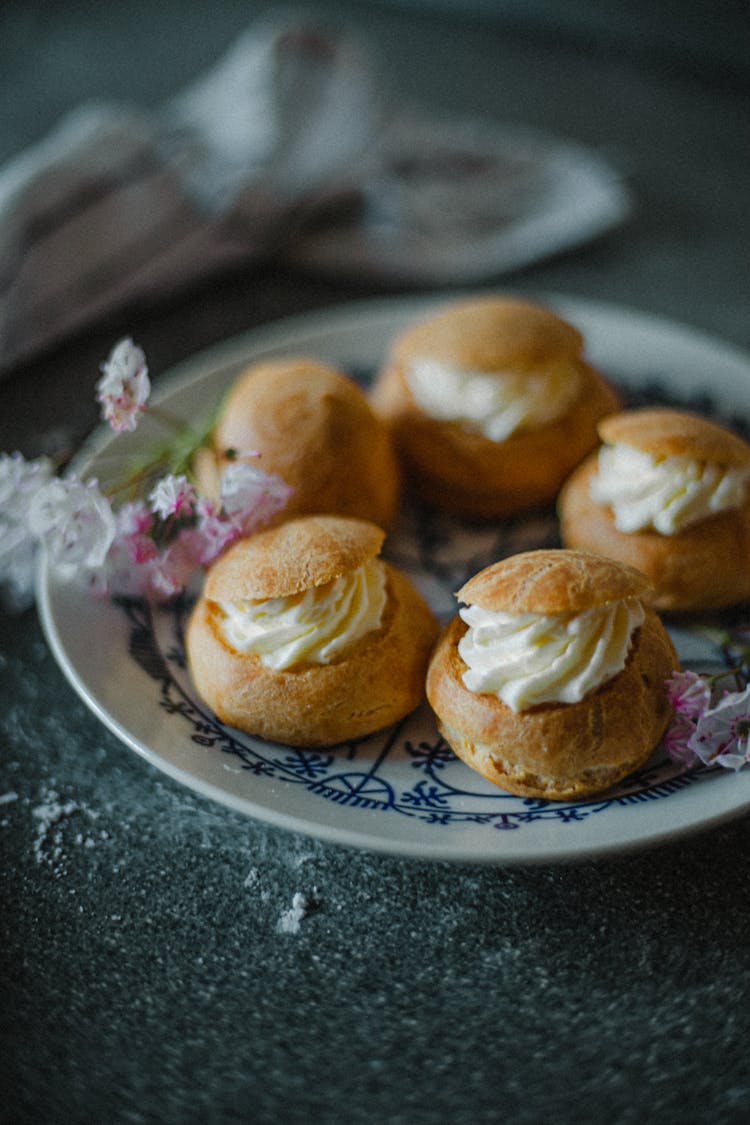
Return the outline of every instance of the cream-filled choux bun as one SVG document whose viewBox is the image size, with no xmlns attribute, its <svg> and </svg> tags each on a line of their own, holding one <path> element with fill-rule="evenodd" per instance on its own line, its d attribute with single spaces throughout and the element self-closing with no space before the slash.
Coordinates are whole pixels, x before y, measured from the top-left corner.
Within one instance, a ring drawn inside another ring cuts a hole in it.
<svg viewBox="0 0 750 1125">
<path fill-rule="evenodd" d="M 621 412 L 602 421 L 599 428 L 602 447 L 579 466 L 561 491 L 558 503 L 562 540 L 566 546 L 596 551 L 638 568 L 648 576 L 655 589 L 654 607 L 664 611 L 683 611 L 721 608 L 750 598 L 750 445 L 728 430 L 695 414 L 666 408 L 652 408 Z"/>
<path fill-rule="evenodd" d="M 427 694 L 444 738 L 460 758 L 490 781 L 510 793 L 529 797 L 555 799 L 579 798 L 602 791 L 646 762 L 660 741 L 671 715 L 665 681 L 679 666 L 674 647 L 660 619 L 649 605 L 651 585 L 641 572 L 593 554 L 559 549 L 533 551 L 509 557 L 477 573 L 456 595 L 464 605 L 443 632 L 432 657 L 427 675 Z"/>
<path fill-rule="evenodd" d="M 597 443 L 596 423 L 602 416 L 620 408 L 614 389 L 584 360 L 582 333 L 548 309 L 527 301 L 497 295 L 453 302 L 409 328 L 394 340 L 388 361 L 376 379 L 370 398 L 389 425 L 410 485 L 425 500 L 455 515 L 476 518 L 496 518 L 552 502 L 569 473 Z"/>
<path fill-rule="evenodd" d="M 217 496 L 220 476 L 229 462 L 247 456 L 264 471 L 279 475 L 293 489 L 282 518 L 304 514 L 341 514 L 370 520 L 380 526 L 389 527 L 394 517 L 399 495 L 398 467 L 389 432 L 355 381 L 334 368 L 303 356 L 261 361 L 249 367 L 236 381 L 225 398 L 208 447 L 197 456 L 194 470 L 203 494 Z"/>
<path fill-rule="evenodd" d="M 300 746 L 327 746 L 367 735 L 405 716 L 422 702 L 427 661 L 439 627 L 433 613 L 405 575 L 379 557 L 384 531 L 368 521 L 334 516 L 308 516 L 293 520 L 237 543 L 208 570 L 202 594 L 190 618 L 185 638 L 190 672 L 198 692 L 223 722 L 265 739 Z"/>
</svg>

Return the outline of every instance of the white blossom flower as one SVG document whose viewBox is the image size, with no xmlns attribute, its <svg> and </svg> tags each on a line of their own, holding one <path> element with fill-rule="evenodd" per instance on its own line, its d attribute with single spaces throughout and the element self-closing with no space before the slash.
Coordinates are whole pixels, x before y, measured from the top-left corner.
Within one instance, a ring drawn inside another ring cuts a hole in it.
<svg viewBox="0 0 750 1125">
<path fill-rule="evenodd" d="M 293 489 L 277 475 L 267 473 L 257 466 L 244 461 L 237 461 L 229 464 L 223 474 L 221 485 L 221 502 L 224 513 L 241 524 L 242 534 L 249 534 L 273 518 L 286 504 Z"/>
<path fill-rule="evenodd" d="M 0 518 L 0 601 L 9 612 L 19 613 L 31 606 L 34 600 L 34 582 L 36 542 L 26 529 L 17 524 L 9 533 Z"/>
<path fill-rule="evenodd" d="M 151 387 L 145 354 L 129 337 L 118 342 L 112 350 L 108 358 L 101 366 L 102 376 L 96 385 L 97 401 L 102 405 L 102 416 L 116 433 L 132 431 L 136 428 L 139 413 L 145 410 Z"/>
<path fill-rule="evenodd" d="M 28 462 L 19 452 L 12 454 L 0 454 L 0 511 L 4 517 L 18 519 L 25 516 L 31 498 L 37 490 L 53 476 L 53 463 L 48 457 L 42 457 Z"/>
<path fill-rule="evenodd" d="M 0 594 L 7 609 L 13 612 L 20 612 L 34 603 L 34 569 L 36 540 L 28 525 L 28 510 L 33 497 L 51 478 L 53 470 L 52 462 L 46 456 L 33 461 L 26 461 L 20 453 L 0 455 Z"/>
<path fill-rule="evenodd" d="M 115 518 L 108 500 L 100 491 L 95 481 L 84 483 L 74 477 L 64 479 L 54 478 L 42 487 L 34 496 L 30 504 L 28 520 L 30 529 L 47 547 L 50 560 L 57 571 L 64 576 L 70 576 L 82 569 L 92 570 L 103 565 L 115 534 Z"/>
<path fill-rule="evenodd" d="M 703 712 L 698 719 L 687 746 L 707 765 L 714 764 L 737 770 L 750 761 L 750 686 L 741 692 L 727 692 L 716 705 Z"/>
<path fill-rule="evenodd" d="M 200 545 L 199 562 L 201 566 L 208 566 L 214 561 L 234 542 L 242 535 L 241 529 L 232 520 L 219 510 L 212 501 L 204 497 L 199 497 L 196 506 L 197 523 L 196 530 Z"/>
<path fill-rule="evenodd" d="M 185 476 L 168 474 L 161 479 L 153 488 L 148 498 L 152 511 L 161 518 L 165 520 L 174 516 L 189 515 L 193 514 L 196 497 L 195 489 Z"/>
</svg>

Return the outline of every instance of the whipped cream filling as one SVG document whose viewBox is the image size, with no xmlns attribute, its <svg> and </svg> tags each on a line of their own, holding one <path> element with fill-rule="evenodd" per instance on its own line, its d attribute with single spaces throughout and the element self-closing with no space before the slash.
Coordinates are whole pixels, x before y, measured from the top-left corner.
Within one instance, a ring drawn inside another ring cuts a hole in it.
<svg viewBox="0 0 750 1125">
<path fill-rule="evenodd" d="M 448 365 L 432 358 L 415 359 L 404 372 L 412 396 L 423 411 L 437 420 L 457 422 L 479 431 L 492 441 L 501 442 L 519 430 L 539 427 L 562 415 L 579 392 L 579 378 L 574 368 L 562 365 L 534 372 L 502 371 L 490 372 L 474 371 Z"/>
<path fill-rule="evenodd" d="M 545 702 L 576 703 L 624 669 L 635 630 L 644 622 L 645 614 L 640 600 L 633 598 L 596 607 L 582 612 L 545 615 L 531 613 L 513 614 L 488 610 L 476 605 L 461 608 L 459 613 L 469 627 L 458 645 L 458 652 L 467 667 L 461 678 L 471 692 L 494 694 L 515 713 Z"/>
<path fill-rule="evenodd" d="M 278 672 L 305 663 L 329 664 L 367 633 L 380 628 L 387 600 L 385 567 L 380 559 L 371 559 L 363 565 L 325 585 L 310 588 L 291 596 L 259 600 L 249 599 L 220 603 L 219 629 L 226 642 L 238 652 L 256 654 L 265 666 Z"/>
<path fill-rule="evenodd" d="M 597 473 L 590 480 L 590 493 L 595 502 L 611 507 L 616 528 L 625 534 L 651 529 L 667 536 L 676 534 L 685 527 L 720 512 L 741 506 L 745 501 L 750 473 L 750 468 L 729 468 L 680 456 L 658 457 L 623 443 L 602 446 L 599 453 Z"/>
</svg>

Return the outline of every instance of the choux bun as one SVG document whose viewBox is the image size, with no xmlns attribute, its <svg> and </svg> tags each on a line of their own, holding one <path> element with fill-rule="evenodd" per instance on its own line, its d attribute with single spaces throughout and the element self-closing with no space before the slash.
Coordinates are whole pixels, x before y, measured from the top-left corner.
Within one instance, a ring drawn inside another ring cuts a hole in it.
<svg viewBox="0 0 750 1125">
<path fill-rule="evenodd" d="M 331 367 L 302 356 L 256 362 L 238 378 L 224 402 L 209 445 L 196 459 L 195 472 L 204 493 L 217 496 L 221 475 L 229 461 L 254 453 L 253 464 L 280 477 L 294 489 L 280 518 L 315 513 L 338 514 L 370 520 L 379 526 L 388 527 L 394 519 L 399 493 L 398 468 L 389 433 L 354 380 Z"/>
<path fill-rule="evenodd" d="M 498 295 L 453 302 L 406 330 L 394 341 L 388 361 L 376 378 L 371 401 L 390 427 L 409 484 L 424 500 L 455 515 L 483 519 L 506 516 L 553 501 L 568 474 L 597 443 L 596 424 L 602 416 L 620 408 L 614 389 L 583 359 L 583 339 L 578 330 L 550 310 L 528 301 Z M 418 402 L 409 375 L 415 364 L 437 364 L 470 376 L 481 395 L 492 393 L 500 377 L 510 375 L 521 388 L 532 388 L 534 379 L 553 378 L 561 412 L 538 422 L 526 421 L 500 441 L 487 437 L 477 418 L 469 420 L 432 414 Z"/>
<path fill-rule="evenodd" d="M 571 475 L 561 491 L 558 504 L 562 543 L 569 547 L 595 551 L 639 569 L 648 576 L 654 588 L 654 607 L 662 611 L 677 612 L 718 609 L 750 599 L 750 488 L 741 504 L 708 515 L 671 534 L 663 534 L 651 527 L 626 532 L 617 528 L 612 508 L 594 499 L 590 488 L 599 471 L 599 452 L 591 454 Z M 673 457 L 690 459 L 701 465 L 709 464 L 722 469 L 746 471 L 750 463 L 750 445 L 724 427 L 688 412 L 659 407 L 621 412 L 602 421 L 598 433 L 608 447 L 619 443 L 653 456 L 657 461 Z"/>
<path fill-rule="evenodd" d="M 631 638 L 627 658 L 622 669 L 575 703 L 545 702 L 515 712 L 494 693 L 470 691 L 462 679 L 467 668 L 457 648 L 469 626 L 457 615 L 443 631 L 430 662 L 427 679 L 427 695 L 444 738 L 463 761 L 498 787 L 521 796 L 556 800 L 581 798 L 604 790 L 646 762 L 661 739 L 671 715 L 665 681 L 678 666 L 676 652 L 662 623 L 648 603 L 650 584 L 641 572 L 584 552 L 551 549 L 526 552 L 491 565 L 467 582 L 456 596 L 467 604 L 514 614 L 542 614 L 577 613 L 623 600 L 640 600 L 644 619 Z"/>
<path fill-rule="evenodd" d="M 426 666 L 439 627 L 432 612 L 404 574 L 384 561 L 385 602 L 379 626 L 365 633 L 327 663 L 306 660 L 281 670 L 268 667 L 255 651 L 241 651 L 228 640 L 224 622 L 227 607 L 250 600 L 273 608 L 274 600 L 294 599 L 311 590 L 327 591 L 332 583 L 353 573 L 378 556 L 384 536 L 382 530 L 368 521 L 337 516 L 310 516 L 297 518 L 238 542 L 209 569 L 203 592 L 187 624 L 186 643 L 190 672 L 199 694 L 224 723 L 271 741 L 310 747 L 327 746 L 368 735 L 402 718 L 423 701 Z"/>
</svg>

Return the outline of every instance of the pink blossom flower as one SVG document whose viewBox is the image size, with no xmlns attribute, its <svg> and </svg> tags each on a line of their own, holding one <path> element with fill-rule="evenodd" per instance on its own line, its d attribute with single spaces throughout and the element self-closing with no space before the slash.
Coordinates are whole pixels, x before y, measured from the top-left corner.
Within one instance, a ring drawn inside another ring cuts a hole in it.
<svg viewBox="0 0 750 1125">
<path fill-rule="evenodd" d="M 716 764 L 737 770 L 750 761 L 750 686 L 741 692 L 726 693 L 718 703 L 704 712 L 698 719 L 688 743 L 689 748 L 706 764 Z"/>
<path fill-rule="evenodd" d="M 116 433 L 132 431 L 136 428 L 139 414 L 145 410 L 151 388 L 145 356 L 142 350 L 134 344 L 130 337 L 119 341 L 112 350 L 108 358 L 101 366 L 102 376 L 96 385 L 97 401 L 102 405 L 102 416 Z"/>
<path fill-rule="evenodd" d="M 199 566 L 208 566 L 241 536 L 241 530 L 239 526 L 221 513 L 211 501 L 204 498 L 199 498 L 196 507 L 197 522 L 196 529 L 200 544 Z"/>
<path fill-rule="evenodd" d="M 250 453 L 229 467 L 218 504 L 199 496 L 187 476 L 167 473 L 153 488 L 147 498 L 124 504 L 116 514 L 94 481 L 85 484 L 73 476 L 63 480 L 52 476 L 52 466 L 42 462 L 32 465 L 18 456 L 0 458 L 0 531 L 8 531 L 8 508 L 12 505 L 24 538 L 5 534 L 0 543 L 0 586 L 17 583 L 21 571 L 31 572 L 28 550 L 33 551 L 36 540 L 44 540 L 51 565 L 64 577 L 80 573 L 92 590 L 164 601 L 184 591 L 195 571 L 210 564 L 240 536 L 250 534 L 273 518 L 286 502 L 292 490 L 279 478 L 249 463 Z M 129 338 L 119 342 L 102 368 L 103 374 L 97 385 L 97 396 L 107 420 L 117 432 L 135 429 L 138 414 L 145 409 L 150 387 L 144 354 Z"/>
<path fill-rule="evenodd" d="M 105 564 L 100 573 L 101 579 L 99 592 L 103 594 L 136 597 L 144 596 L 146 589 L 146 575 L 150 560 L 146 558 L 145 552 L 137 561 L 133 554 L 138 552 L 127 538 L 116 535 L 110 548 Z M 156 548 L 151 539 L 155 555 Z"/>
<path fill-rule="evenodd" d="M 169 600 L 185 589 L 195 571 L 209 565 L 237 539 L 256 530 L 278 512 L 292 490 L 278 478 L 244 463 L 230 468 L 226 507 L 198 494 L 184 476 L 166 476 L 149 495 L 149 503 L 138 501 L 124 506 L 116 517 L 116 532 L 107 562 L 112 592 L 134 596 L 143 596 L 155 601 Z M 168 525 L 172 517 L 182 517 L 182 524 Z"/>
<path fill-rule="evenodd" d="M 135 501 L 124 505 L 116 514 L 116 528 L 113 549 L 121 553 L 122 557 L 130 559 L 135 565 L 141 565 L 153 559 L 157 553 L 157 548 L 151 534 L 153 514 L 144 501 Z"/>
<path fill-rule="evenodd" d="M 103 564 L 114 538 L 116 529 L 115 518 L 108 500 L 102 495 L 95 480 L 84 484 L 74 476 L 66 479 L 54 478 L 37 491 L 31 501 L 28 513 L 28 525 L 32 533 L 45 543 L 52 563 L 63 576 L 72 576 L 77 570 L 98 568 Z"/>
<path fill-rule="evenodd" d="M 157 554 L 155 558 L 147 565 L 145 575 L 146 595 L 156 601 L 164 601 L 175 597 L 187 587 L 193 574 L 199 566 L 199 546 L 193 529 L 184 529 L 172 543 Z"/>
<path fill-rule="evenodd" d="M 678 715 L 688 719 L 697 720 L 709 706 L 711 701 L 711 694 L 710 687 L 705 678 L 692 671 L 679 671 L 672 674 L 667 683 L 668 700 Z"/>
<path fill-rule="evenodd" d="M 152 511 L 142 499 L 124 504 L 118 511 L 116 517 L 118 535 L 124 537 L 149 534 L 152 524 Z"/>
<path fill-rule="evenodd" d="M 695 724 L 683 715 L 677 714 L 668 729 L 663 739 L 663 746 L 668 756 L 674 761 L 681 765 L 687 766 L 696 763 L 696 755 L 690 744 L 690 740 L 695 731 Z"/>
<path fill-rule="evenodd" d="M 287 503 L 293 489 L 277 475 L 267 473 L 257 466 L 244 461 L 237 461 L 229 464 L 223 474 L 221 485 L 221 500 L 223 510 L 240 529 L 241 535 L 248 535 L 270 521 Z"/>
<path fill-rule="evenodd" d="M 149 502 L 154 513 L 164 520 L 174 517 L 189 516 L 193 514 L 195 503 L 197 498 L 195 490 L 185 476 L 168 474 L 159 481 L 152 490 L 149 496 Z"/>
<path fill-rule="evenodd" d="M 33 600 L 33 557 L 39 539 L 44 543 L 50 563 L 63 578 L 80 574 L 91 590 L 165 600 L 183 591 L 196 570 L 211 564 L 232 543 L 269 522 L 285 505 L 292 490 L 284 481 L 249 462 L 259 455 L 246 452 L 226 470 L 219 504 L 199 496 L 186 475 L 166 474 L 154 487 L 147 498 L 123 505 L 116 514 L 94 480 L 86 484 L 74 477 L 54 478 L 52 463 L 44 459 L 28 463 L 18 454 L 0 456 L 0 594 L 11 590 L 17 604 L 23 594 L 30 605 Z M 96 390 L 103 417 L 117 433 L 134 430 L 151 392 L 145 355 L 129 337 L 118 341 L 103 366 Z M 186 434 L 177 437 L 175 447 L 184 458 Z M 168 454 L 161 450 L 158 457 L 166 461 Z"/>
</svg>

